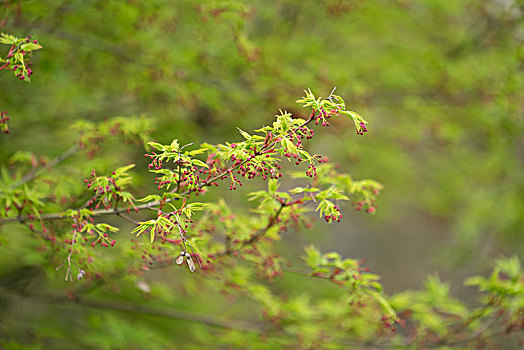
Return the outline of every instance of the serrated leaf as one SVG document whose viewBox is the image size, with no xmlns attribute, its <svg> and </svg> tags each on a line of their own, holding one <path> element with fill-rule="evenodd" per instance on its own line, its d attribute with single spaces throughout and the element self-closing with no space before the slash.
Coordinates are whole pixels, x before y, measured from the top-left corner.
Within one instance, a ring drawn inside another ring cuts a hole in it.
<svg viewBox="0 0 524 350">
<path fill-rule="evenodd" d="M 304 258 L 305 262 L 311 267 L 313 268 L 317 268 L 320 264 L 322 259 L 321 254 L 313 245 L 310 245 L 304 248 L 306 255 Z"/>
<path fill-rule="evenodd" d="M 126 166 L 118 168 L 115 171 L 115 175 L 119 176 L 125 173 L 129 170 L 135 167 L 135 164 L 131 164 Z"/>
<path fill-rule="evenodd" d="M 0 43 L 7 44 L 11 45 L 16 43 L 17 42 L 17 38 L 11 35 L 6 34 L 2 33 L 2 37 L 0 39 Z"/>
<path fill-rule="evenodd" d="M 15 60 L 18 61 L 19 61 L 23 64 L 24 64 L 24 60 L 23 56 L 20 52 L 16 52 L 14 56 L 15 56 Z"/>
<path fill-rule="evenodd" d="M 484 277 L 480 276 L 472 276 L 474 277 L 467 278 L 464 283 L 465 286 L 479 286 L 482 284 L 486 282 L 486 280 Z"/>
<path fill-rule="evenodd" d="M 185 197 L 177 193 L 171 192 L 165 192 L 163 195 L 164 198 L 167 198 L 175 200 L 178 199 L 183 198 Z"/>
<path fill-rule="evenodd" d="M 279 186 L 278 181 L 277 179 L 270 179 L 268 182 L 268 192 L 272 195 L 274 195 L 276 192 Z"/>
<path fill-rule="evenodd" d="M 162 151 L 164 150 L 164 146 L 162 144 L 155 142 L 151 142 L 153 141 L 147 143 L 147 144 L 152 147 Z"/>
<path fill-rule="evenodd" d="M 329 253 L 325 253 L 323 256 L 326 258 L 334 260 L 340 260 L 341 257 L 339 253 L 333 252 L 327 252 Z"/>
<path fill-rule="evenodd" d="M 97 228 L 103 231 L 118 232 L 119 230 L 118 228 L 105 223 L 101 223 L 96 225 Z"/>
<path fill-rule="evenodd" d="M 162 197 L 158 195 L 153 194 L 151 195 L 147 195 L 146 197 L 139 199 L 135 200 L 138 202 L 149 202 L 153 201 L 157 202 L 161 200 L 162 198 Z"/>
<path fill-rule="evenodd" d="M 193 156 L 194 155 L 198 155 L 206 152 L 206 150 L 204 149 L 194 149 L 196 150 L 192 150 L 186 153 Z"/>
<path fill-rule="evenodd" d="M 191 162 L 193 165 L 209 168 L 209 166 L 205 163 L 198 159 L 192 159 Z"/>
<path fill-rule="evenodd" d="M 187 207 L 191 208 L 193 210 L 202 210 L 210 205 L 209 203 L 195 202 L 193 203 L 191 203 L 186 206 Z"/>
<path fill-rule="evenodd" d="M 251 139 L 251 135 L 248 133 L 237 127 L 238 130 L 241 134 L 246 140 L 250 140 Z"/>
<path fill-rule="evenodd" d="M 20 46 L 21 50 L 26 51 L 34 51 L 42 48 L 42 46 L 38 44 L 32 43 L 27 43 Z"/>
</svg>

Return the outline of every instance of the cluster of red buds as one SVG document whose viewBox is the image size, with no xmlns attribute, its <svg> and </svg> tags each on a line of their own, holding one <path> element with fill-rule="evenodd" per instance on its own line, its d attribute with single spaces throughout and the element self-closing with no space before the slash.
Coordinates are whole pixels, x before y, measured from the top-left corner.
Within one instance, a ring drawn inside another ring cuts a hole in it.
<svg viewBox="0 0 524 350">
<path fill-rule="evenodd" d="M 29 78 L 33 75 L 33 71 L 29 66 L 33 65 L 25 58 L 23 64 L 16 64 L 11 60 L 17 52 L 24 56 L 28 53 L 24 50 L 20 50 L 20 45 L 31 42 L 34 44 L 38 44 L 38 40 L 31 40 L 31 35 L 28 35 L 25 39 L 23 43 L 19 45 L 13 45 L 10 50 L 6 57 L 5 64 L 4 66 L 0 67 L 0 69 L 7 68 L 15 73 L 15 76 L 22 80 Z"/>
<path fill-rule="evenodd" d="M 10 131 L 9 130 L 7 122 L 11 119 L 7 116 L 8 112 L 6 111 L 3 112 L 0 112 L 0 132 L 2 133 L 9 134 Z"/>
<path fill-rule="evenodd" d="M 363 201 L 359 201 L 357 202 L 353 202 L 352 204 L 355 208 L 356 211 L 360 211 L 365 207 L 363 206 L 367 206 L 366 210 L 365 210 L 366 212 L 371 214 L 375 212 L 376 210 L 376 206 L 375 206 L 372 201 L 372 204 L 368 204 L 368 203 Z"/>
<path fill-rule="evenodd" d="M 180 167 L 180 172 L 173 172 L 170 178 L 166 176 L 155 178 L 155 184 L 159 190 L 166 185 L 170 185 L 174 182 L 178 183 L 179 190 L 183 189 L 188 191 L 197 193 L 204 192 L 203 185 L 206 181 L 200 178 L 199 173 L 208 172 L 190 164 L 189 162 L 180 159 L 174 163 Z M 164 165 L 156 153 L 152 152 L 151 154 L 144 154 L 145 158 L 150 158 L 151 162 L 148 166 L 149 169 L 156 170 L 161 170 L 164 166 Z M 207 179 L 208 181 L 211 176 L 209 175 Z"/>
<path fill-rule="evenodd" d="M 168 250 L 161 246 L 157 245 L 158 246 L 149 246 L 147 249 L 143 249 L 141 257 L 143 261 L 141 268 L 142 270 L 149 271 L 151 267 L 156 266 L 168 266 L 172 265 L 173 258 Z M 131 249 L 136 249 L 140 246 L 133 240 L 132 241 L 134 244 Z M 158 253 L 154 252 L 158 249 Z M 162 242 L 165 243 L 165 241 Z"/>
<path fill-rule="evenodd" d="M 252 161 L 255 157 L 265 154 L 268 158 L 273 151 L 274 153 L 274 147 L 266 150 L 259 150 L 254 147 L 250 147 L 249 152 L 244 159 L 233 156 L 229 159 L 234 162 L 233 167 L 239 167 L 236 173 L 248 179 L 252 179 L 259 175 L 265 180 L 269 177 L 271 179 L 276 179 L 283 176 L 280 172 L 281 166 L 271 162 L 262 161 L 258 164 Z M 231 189 L 235 189 L 235 182 L 242 186 L 242 183 L 231 173 L 233 184 Z M 236 148 L 237 144 L 232 144 L 231 147 Z"/>
<path fill-rule="evenodd" d="M 108 234 L 106 233 L 101 236 L 99 235 L 97 239 L 95 241 L 91 242 L 91 247 L 95 247 L 98 244 L 103 247 L 107 247 L 111 246 L 111 247 L 115 246 L 116 242 L 116 240 L 110 238 Z M 88 232 L 88 233 L 92 234 L 93 233 L 92 231 Z M 86 237 L 83 239 L 87 241 L 87 237 Z"/>
<path fill-rule="evenodd" d="M 334 205 L 333 208 L 334 209 L 336 213 L 329 215 L 325 215 L 324 217 L 325 221 L 329 223 L 335 221 L 340 222 L 343 216 L 340 211 L 340 208 L 336 205 Z"/>
<path fill-rule="evenodd" d="M 332 115 L 340 113 L 335 109 L 333 109 L 328 112 L 323 108 L 322 107 L 318 110 L 313 109 L 312 114 L 311 112 L 310 118 L 314 118 L 315 122 L 315 125 L 329 126 L 331 124 L 326 120 L 329 119 Z"/>
<path fill-rule="evenodd" d="M 265 256 L 258 270 L 263 276 L 271 282 L 271 280 L 277 277 L 283 277 L 283 271 L 279 267 L 278 259 L 280 255 L 274 254 L 269 256 Z"/>
<path fill-rule="evenodd" d="M 365 199 L 355 200 L 352 204 L 354 207 L 356 211 L 360 211 L 364 209 L 368 213 L 372 214 L 376 212 L 377 207 L 375 203 L 375 199 L 371 196 L 369 199 L 369 197 Z M 367 187 L 368 186 L 365 186 L 361 189 L 364 191 L 370 191 L 374 195 L 378 195 L 380 191 L 378 189 L 371 186 Z"/>
<path fill-rule="evenodd" d="M 10 69 L 14 71 L 16 76 L 17 77 L 21 80 L 25 80 L 26 77 L 23 72 L 23 66 L 15 65 L 13 65 Z M 27 77 L 30 78 L 33 74 L 33 72 L 31 68 L 29 66 L 27 69 Z M 27 63 L 28 66 L 32 65 L 31 63 Z M 26 53 L 22 51 L 23 55 L 24 54 Z"/>
<path fill-rule="evenodd" d="M 364 122 L 360 122 L 358 127 L 357 129 L 357 133 L 358 135 L 362 135 L 366 132 L 368 131 L 366 126 Z"/>
<path fill-rule="evenodd" d="M 405 321 L 400 319 L 396 320 L 393 320 L 392 318 L 385 315 L 383 315 L 381 319 L 385 327 L 385 328 L 389 328 L 392 332 L 395 332 L 396 330 L 396 324 L 398 324 L 402 327 L 405 327 Z"/>
<path fill-rule="evenodd" d="M 149 154 L 148 155 L 147 153 L 143 155 L 147 158 L 148 158 L 152 159 L 151 163 L 148 165 L 148 169 L 151 169 L 158 170 L 162 169 L 162 161 L 161 161 L 155 157 L 156 155 L 155 153 Z"/>
<path fill-rule="evenodd" d="M 96 199 L 103 195 L 111 193 L 118 190 L 114 178 L 108 178 L 110 184 L 103 186 L 96 186 L 96 173 L 94 168 L 90 174 L 92 178 L 91 180 L 85 179 L 86 187 L 96 193 L 88 202 L 87 205 L 89 206 L 93 205 L 96 201 Z M 107 210 L 111 207 L 111 203 L 103 200 L 99 200 L 95 205 L 95 209 L 99 209 L 101 202 Z"/>
<path fill-rule="evenodd" d="M 97 178 L 95 169 L 93 169 L 90 174 L 91 179 L 85 179 L 84 182 L 86 185 L 87 189 L 94 191 L 94 195 L 87 203 L 87 207 L 94 205 L 94 209 L 99 209 L 101 203 L 106 210 L 112 208 L 112 203 L 107 198 L 111 193 L 115 199 L 120 197 L 119 193 L 120 189 L 116 184 L 116 181 L 114 177 L 108 177 L 107 180 L 109 182 L 104 185 L 99 185 Z M 127 209 L 128 214 L 131 211 L 132 203 L 129 202 L 129 206 Z M 112 175 L 117 175 L 113 170 Z M 138 208 L 134 208 L 135 211 L 138 212 Z"/>
<path fill-rule="evenodd" d="M 91 247 L 95 247 L 97 243 L 101 243 L 99 244 L 103 247 L 107 247 L 111 246 L 112 248 L 115 244 L 116 242 L 117 241 L 113 239 L 111 240 L 108 235 L 109 234 L 104 234 L 103 236 L 103 240 L 100 236 L 96 241 L 91 243 Z"/>
</svg>

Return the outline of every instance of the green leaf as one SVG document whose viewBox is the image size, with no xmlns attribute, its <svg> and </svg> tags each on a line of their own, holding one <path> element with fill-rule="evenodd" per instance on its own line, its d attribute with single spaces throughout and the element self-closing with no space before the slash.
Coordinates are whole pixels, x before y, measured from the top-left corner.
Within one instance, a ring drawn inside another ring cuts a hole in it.
<svg viewBox="0 0 524 350">
<path fill-rule="evenodd" d="M 277 179 L 270 179 L 268 182 L 268 192 L 272 195 L 274 195 L 276 192 L 279 186 L 278 181 Z"/>
<path fill-rule="evenodd" d="M 305 262 L 311 267 L 315 269 L 316 268 L 321 264 L 322 260 L 322 256 L 320 252 L 312 245 L 310 245 L 304 248 L 306 255 L 304 258 Z"/>
<path fill-rule="evenodd" d="M 105 232 L 106 231 L 114 232 L 118 232 L 119 230 L 118 228 L 105 223 L 99 223 L 101 224 L 97 224 L 96 227 L 97 228 Z"/>
<path fill-rule="evenodd" d="M 15 56 L 15 60 L 21 62 L 23 64 L 24 64 L 24 60 L 23 56 L 20 52 L 16 52 L 18 53 L 15 53 L 14 58 Z"/>
<path fill-rule="evenodd" d="M 118 176 L 119 176 L 125 173 L 129 170 L 135 167 L 135 164 L 131 164 L 126 166 L 118 168 L 115 171 L 115 175 Z"/>
<path fill-rule="evenodd" d="M 209 168 L 209 166 L 205 163 L 198 159 L 192 159 L 191 162 L 193 165 Z"/>
<path fill-rule="evenodd" d="M 248 133 L 237 127 L 237 128 L 242 135 L 246 140 L 250 140 L 251 139 L 251 135 Z"/>
<path fill-rule="evenodd" d="M 33 43 L 27 43 L 20 46 L 21 50 L 26 51 L 32 51 L 41 49 L 42 47 L 41 45 Z"/>
<path fill-rule="evenodd" d="M 159 202 L 162 198 L 162 197 L 158 195 L 153 194 L 151 195 L 147 195 L 146 197 L 139 199 L 135 200 L 137 201 L 140 202 L 153 202 L 151 201 Z"/>
<path fill-rule="evenodd" d="M 162 150 L 164 150 L 164 146 L 162 144 L 154 142 L 148 142 L 147 144 L 152 147 L 158 150 L 164 151 Z"/>
<path fill-rule="evenodd" d="M 465 286 L 479 286 L 485 283 L 486 281 L 486 279 L 484 277 L 480 276 L 474 276 L 466 279 L 464 283 Z"/>
<path fill-rule="evenodd" d="M 11 45 L 15 44 L 16 43 L 18 39 L 15 37 L 14 36 L 2 33 L 1 34 L 0 43 Z"/>
</svg>

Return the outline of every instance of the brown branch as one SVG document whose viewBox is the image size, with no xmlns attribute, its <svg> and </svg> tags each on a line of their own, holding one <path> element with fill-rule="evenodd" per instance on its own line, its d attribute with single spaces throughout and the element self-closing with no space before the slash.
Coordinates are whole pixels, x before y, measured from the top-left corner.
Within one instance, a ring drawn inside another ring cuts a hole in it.
<svg viewBox="0 0 524 350">
<path fill-rule="evenodd" d="M 241 243 L 240 247 L 236 249 L 230 249 L 226 248 L 226 250 L 213 254 L 216 257 L 221 257 L 230 255 L 236 252 L 240 251 L 240 249 L 248 245 L 252 244 L 256 242 L 264 236 L 267 232 L 277 221 L 279 217 L 282 212 L 283 208 L 287 206 L 286 204 L 282 202 L 280 207 L 273 217 L 271 217 L 265 227 L 256 231 L 254 235 L 245 241 Z"/>
<path fill-rule="evenodd" d="M 38 231 L 28 223 L 24 221 L 22 221 L 19 223 L 26 225 L 29 230 L 35 234 L 39 235 L 40 236 L 45 240 L 55 243 L 56 243 L 54 239 L 43 232 L 42 231 Z"/>
<path fill-rule="evenodd" d="M 48 170 L 54 167 L 60 163 L 73 155 L 81 149 L 77 144 L 75 144 L 42 167 L 36 168 L 31 171 L 17 181 L 11 184 L 8 188 L 13 189 L 21 186 L 24 184 L 33 180 L 40 175 L 46 170 Z"/>
<path fill-rule="evenodd" d="M 199 315 L 177 310 L 163 310 L 145 307 L 134 304 L 130 304 L 118 303 L 114 301 L 110 303 L 104 303 L 97 301 L 86 299 L 78 299 L 74 301 L 79 304 L 94 308 L 107 310 L 107 309 L 120 311 L 168 318 L 197 323 L 217 328 L 238 330 L 247 332 L 260 333 L 270 329 L 269 325 L 263 324 L 251 324 L 245 321 L 218 319 L 212 317 Z"/>
<path fill-rule="evenodd" d="M 282 212 L 283 208 L 287 206 L 284 202 L 281 202 L 281 206 L 280 207 L 273 217 L 271 217 L 267 225 L 263 228 L 257 231 L 251 238 L 247 240 L 242 243 L 242 247 L 255 243 L 264 236 L 267 232 L 277 221 L 279 217 Z"/>
<path fill-rule="evenodd" d="M 37 218 L 30 219 L 28 216 L 20 217 L 0 219 L 0 224 L 11 223 L 39 220 L 46 221 L 63 220 L 69 218 L 62 213 L 51 213 L 47 214 L 44 214 Z M 231 167 L 212 178 L 198 185 L 199 189 L 211 185 L 215 181 L 235 170 L 242 165 L 249 161 L 249 158 L 239 164 Z M 92 211 L 92 216 L 116 215 L 127 212 L 128 208 L 123 208 L 123 207 L 115 210 L 105 209 L 105 208 Z M 163 201 L 152 201 L 135 207 L 138 211 L 150 209 L 179 199 L 169 199 L 169 198 Z M 187 190 L 180 194 L 182 196 L 187 196 L 194 192 L 193 190 Z"/>
<path fill-rule="evenodd" d="M 106 303 L 101 301 L 74 296 L 71 298 L 63 296 L 53 295 L 43 295 L 23 293 L 22 296 L 61 305 L 72 305 L 76 304 L 98 309 L 107 310 L 111 310 L 161 317 L 197 323 L 212 327 L 256 333 L 262 333 L 270 330 L 271 326 L 265 323 L 257 322 L 241 321 L 226 319 L 218 319 L 213 317 L 200 315 L 184 311 L 152 308 L 138 305 L 119 302 L 115 300 Z M 6 292 L 4 289 L 2 292 Z M 20 296 L 20 294 L 15 295 Z"/>
<path fill-rule="evenodd" d="M 487 311 L 487 310 L 494 305 L 490 302 L 481 308 L 476 315 L 472 315 L 470 316 L 462 322 L 459 323 L 456 328 L 452 329 L 448 334 L 441 339 L 441 341 L 437 342 L 436 345 L 444 345 L 448 344 L 464 330 L 469 327 L 471 323 L 483 316 Z"/>
<path fill-rule="evenodd" d="M 139 224 L 139 222 L 128 216 L 124 214 L 117 211 L 115 214 L 115 215 L 119 216 L 128 221 L 136 225 L 137 227 Z"/>
</svg>

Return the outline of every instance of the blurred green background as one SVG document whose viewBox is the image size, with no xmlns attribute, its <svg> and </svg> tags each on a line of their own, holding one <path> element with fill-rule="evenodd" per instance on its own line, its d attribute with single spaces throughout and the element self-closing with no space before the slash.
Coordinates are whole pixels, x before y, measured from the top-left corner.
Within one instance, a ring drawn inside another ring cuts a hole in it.
<svg viewBox="0 0 524 350">
<path fill-rule="evenodd" d="M 11 135 L 0 138 L 0 156 L 4 165 L 16 150 L 26 150 L 51 157 L 68 148 L 79 135 L 69 127 L 81 118 L 98 122 L 114 116 L 146 116 L 155 119 L 154 140 L 166 143 L 177 137 L 182 143 L 219 142 L 238 139 L 237 126 L 248 131 L 270 122 L 280 108 L 305 117 L 295 102 L 307 87 L 325 98 L 335 86 L 348 105 L 369 120 L 369 133 L 359 138 L 345 119 L 318 132 L 313 151 L 324 153 L 356 178 L 373 178 L 386 186 L 378 201 L 378 213 L 373 216 L 353 212 L 349 205 L 345 207 L 343 223 L 329 226 L 317 225 L 314 232 L 287 238 L 292 254 L 301 254 L 302 243 L 313 241 L 324 250 L 337 250 L 343 255 L 365 258 L 374 272 L 380 274 L 387 293 L 421 286 L 426 275 L 436 272 L 451 283 L 455 295 L 467 298 L 469 290 L 462 288 L 463 277 L 488 271 L 495 257 L 524 253 L 524 2 L 519 0 L 438 0 L 210 1 L 0 1 L 0 31 L 20 36 L 31 33 L 45 48 L 35 53 L 32 66 L 35 73 L 30 84 L 20 82 L 7 71 L 0 75 L 0 109 L 9 111 Z M 136 161 L 143 193 L 150 187 L 140 148 L 110 146 L 111 162 L 119 166 Z M 90 327 L 121 322 L 112 315 L 89 315 Z M 157 275 L 156 281 L 169 281 L 169 273 Z M 143 339 L 154 336 L 144 329 Z"/>
</svg>

